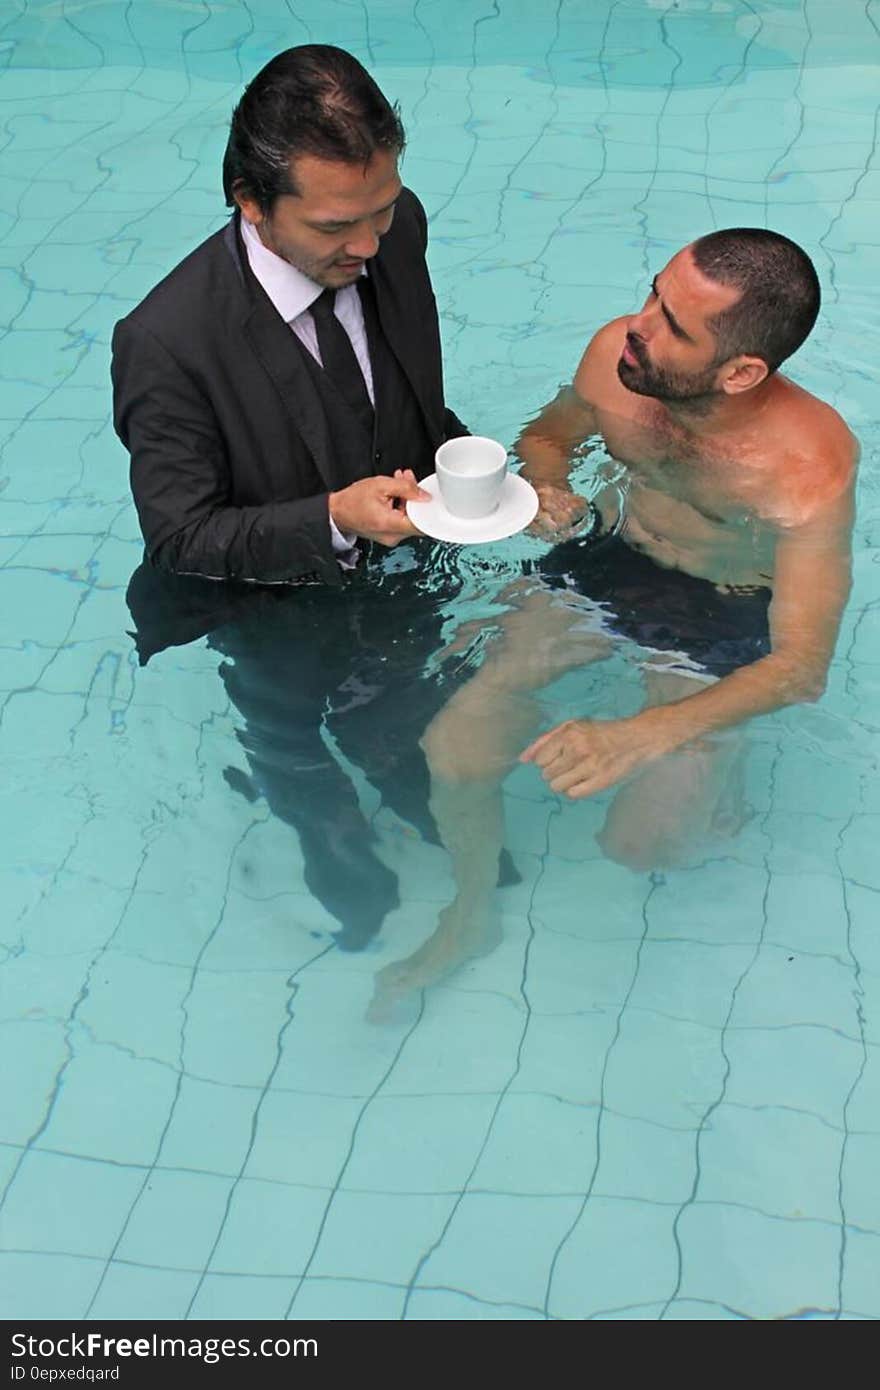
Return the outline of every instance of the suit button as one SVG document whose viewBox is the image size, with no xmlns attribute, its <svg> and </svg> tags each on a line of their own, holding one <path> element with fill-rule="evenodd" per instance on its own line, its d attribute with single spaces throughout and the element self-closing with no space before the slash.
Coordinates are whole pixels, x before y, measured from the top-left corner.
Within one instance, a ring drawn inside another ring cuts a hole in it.
<svg viewBox="0 0 880 1390">
<path fill-rule="evenodd" d="M 376 465 L 380 465 L 382 457 L 381 451 L 376 451 L 374 457 L 374 461 Z"/>
</svg>

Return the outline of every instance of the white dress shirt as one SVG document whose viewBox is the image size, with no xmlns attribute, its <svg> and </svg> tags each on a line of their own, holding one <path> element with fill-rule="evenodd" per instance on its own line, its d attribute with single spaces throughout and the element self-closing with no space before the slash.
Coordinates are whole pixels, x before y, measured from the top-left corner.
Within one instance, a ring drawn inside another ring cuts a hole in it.
<svg viewBox="0 0 880 1390">
<path fill-rule="evenodd" d="M 275 308 L 317 362 L 322 365 L 314 320 L 308 310 L 323 291 L 322 287 L 264 245 L 255 227 L 242 217 L 240 221 L 241 231 L 251 270 Z M 349 337 L 362 373 L 371 403 L 375 403 L 372 372 L 361 302 L 356 286 L 352 284 L 336 291 L 335 315 Z M 343 568 L 352 568 L 356 560 L 355 535 L 342 534 L 330 516 L 332 545 Z"/>
</svg>

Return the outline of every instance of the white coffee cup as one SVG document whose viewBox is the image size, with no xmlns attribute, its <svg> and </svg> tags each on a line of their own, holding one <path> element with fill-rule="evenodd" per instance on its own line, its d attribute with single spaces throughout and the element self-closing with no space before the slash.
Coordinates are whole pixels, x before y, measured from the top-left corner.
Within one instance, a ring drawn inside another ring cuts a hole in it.
<svg viewBox="0 0 880 1390">
<path fill-rule="evenodd" d="M 436 478 L 441 498 L 449 514 L 462 519 L 478 519 L 488 516 L 497 508 L 507 469 L 507 451 L 502 444 L 490 438 L 478 436 L 464 436 L 446 441 L 435 453 Z"/>
</svg>

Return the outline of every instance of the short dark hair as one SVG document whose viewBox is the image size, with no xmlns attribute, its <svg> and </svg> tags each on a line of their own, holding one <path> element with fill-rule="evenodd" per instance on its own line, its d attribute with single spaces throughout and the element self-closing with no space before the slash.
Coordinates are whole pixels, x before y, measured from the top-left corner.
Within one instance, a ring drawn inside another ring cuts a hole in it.
<svg viewBox="0 0 880 1390">
<path fill-rule="evenodd" d="M 715 360 L 719 363 L 741 354 L 762 358 L 771 373 L 803 343 L 817 320 L 821 298 L 818 278 L 810 257 L 795 243 L 779 233 L 759 228 L 736 228 L 712 232 L 693 243 L 691 249 L 696 266 L 707 278 L 742 291 L 739 300 L 708 323 L 719 342 Z"/>
<path fill-rule="evenodd" d="M 278 195 L 298 193 L 291 180 L 290 160 L 303 155 L 366 165 L 379 149 L 401 153 L 406 140 L 397 105 L 391 105 L 363 66 L 349 52 L 330 45 L 307 44 L 292 48 L 277 55 L 251 80 L 235 108 L 223 164 L 223 187 L 227 205 L 233 205 L 235 191 L 244 192 L 267 214 Z"/>
</svg>

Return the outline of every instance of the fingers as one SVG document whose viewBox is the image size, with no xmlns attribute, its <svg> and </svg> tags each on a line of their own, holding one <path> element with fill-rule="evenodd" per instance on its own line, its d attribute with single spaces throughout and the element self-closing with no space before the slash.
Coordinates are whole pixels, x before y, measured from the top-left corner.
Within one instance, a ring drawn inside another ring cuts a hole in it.
<svg viewBox="0 0 880 1390">
<path fill-rule="evenodd" d="M 601 780 L 595 773 L 591 774 L 586 760 L 578 760 L 566 766 L 562 766 L 558 769 L 548 769 L 544 775 L 550 789 L 556 793 L 569 795 L 573 787 L 586 783 L 591 785 Z"/>
<path fill-rule="evenodd" d="M 539 498 L 541 510 L 543 514 L 559 517 L 572 517 L 582 515 L 589 505 L 586 498 L 567 487 L 563 488 L 552 484 L 538 484 L 535 489 Z"/>
<path fill-rule="evenodd" d="M 536 765 L 541 769 L 545 780 L 549 782 L 553 778 L 557 778 L 571 769 L 577 763 L 577 755 L 563 744 L 549 744 L 538 753 L 535 759 Z"/>
<path fill-rule="evenodd" d="M 526 533 L 542 540 L 557 542 L 575 536 L 580 522 L 567 519 L 556 522 L 540 518 L 532 522 L 526 529 Z"/>
<path fill-rule="evenodd" d="M 550 534 L 573 530 L 581 524 L 586 514 L 586 508 L 572 508 L 563 510 L 545 510 L 540 512 L 533 525 L 537 525 L 546 532 Z"/>
<path fill-rule="evenodd" d="M 404 504 L 408 501 L 429 501 L 431 496 L 419 487 L 411 470 L 398 470 L 396 477 L 374 476 L 362 479 L 337 492 L 329 494 L 328 504 L 330 515 L 337 526 L 343 533 L 352 532 L 360 536 L 387 544 L 395 544 L 403 538 L 420 534 L 406 514 Z"/>
<path fill-rule="evenodd" d="M 597 794 L 613 785 L 614 780 L 611 776 L 581 778 L 563 790 L 568 800 L 579 800 Z"/>
<path fill-rule="evenodd" d="M 583 516 L 586 509 L 586 505 L 583 499 L 572 496 L 566 496 L 560 499 L 549 500 L 541 498 L 541 509 L 539 515 L 557 525 L 562 524 L 572 524 Z"/>
<path fill-rule="evenodd" d="M 587 753 L 584 741 L 584 732 L 577 720 L 567 722 L 540 736 L 520 755 L 520 762 L 532 762 L 540 769 L 544 780 L 552 791 L 573 800 L 592 795 L 612 785 L 618 779 L 613 771 L 606 766 L 600 769 L 596 764 L 595 758 Z"/>
<path fill-rule="evenodd" d="M 419 486 L 412 470 L 396 470 L 393 477 L 381 479 L 382 489 L 386 496 L 405 500 L 422 501 L 431 501 L 431 495 Z"/>
<path fill-rule="evenodd" d="M 534 762 L 537 754 L 540 749 L 552 734 L 546 733 L 535 740 L 520 754 L 519 761 L 523 763 Z"/>
<path fill-rule="evenodd" d="M 537 738 L 520 756 L 520 762 L 531 762 L 539 768 L 544 780 L 553 792 L 575 800 L 595 795 L 619 783 L 645 762 L 662 755 L 663 751 L 641 745 L 633 748 L 631 730 L 619 721 L 597 722 L 581 719 L 567 721 Z"/>
<path fill-rule="evenodd" d="M 574 751 L 560 746 L 552 751 L 544 750 L 545 762 L 539 762 L 543 777 L 550 790 L 572 800 L 591 795 L 608 787 L 616 780 L 614 776 L 590 766 L 590 760 Z"/>
<path fill-rule="evenodd" d="M 566 721 L 565 723 L 541 735 L 530 744 L 520 755 L 520 762 L 534 762 L 543 768 L 556 754 L 556 744 L 561 741 L 561 737 L 565 731 L 571 727 L 571 721 Z"/>
</svg>

